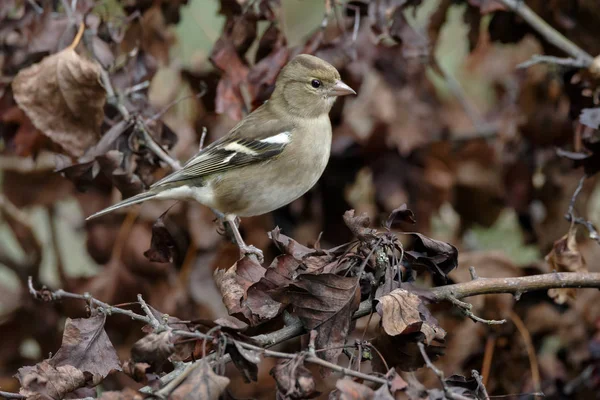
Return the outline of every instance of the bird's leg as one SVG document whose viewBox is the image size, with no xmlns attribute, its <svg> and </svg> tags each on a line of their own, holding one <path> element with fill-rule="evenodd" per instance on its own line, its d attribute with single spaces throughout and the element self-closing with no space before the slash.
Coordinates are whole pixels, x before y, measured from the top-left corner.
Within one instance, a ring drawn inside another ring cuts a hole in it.
<svg viewBox="0 0 600 400">
<path fill-rule="evenodd" d="M 234 235 L 235 240 L 240 250 L 240 253 L 242 257 L 248 254 L 252 254 L 256 255 L 260 263 L 264 262 L 264 257 L 262 251 L 254 246 L 250 245 L 246 245 L 239 231 L 238 227 L 236 223 L 236 216 L 229 214 L 225 216 L 225 220 L 229 223 L 229 225 Z"/>
</svg>

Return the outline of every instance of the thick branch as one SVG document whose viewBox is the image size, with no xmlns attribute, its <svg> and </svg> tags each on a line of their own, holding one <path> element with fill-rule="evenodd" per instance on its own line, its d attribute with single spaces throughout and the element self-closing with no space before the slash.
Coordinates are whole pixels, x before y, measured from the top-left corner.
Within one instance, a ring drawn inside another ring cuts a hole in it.
<svg viewBox="0 0 600 400">
<path fill-rule="evenodd" d="M 526 292 L 540 290 L 545 290 L 553 288 L 600 288 L 600 273 L 550 273 L 525 277 L 509 278 L 480 278 L 467 282 L 433 288 L 432 293 L 435 301 L 443 301 L 448 300 L 452 297 L 459 299 L 477 295 L 486 294 L 510 293 L 518 295 Z"/>
</svg>

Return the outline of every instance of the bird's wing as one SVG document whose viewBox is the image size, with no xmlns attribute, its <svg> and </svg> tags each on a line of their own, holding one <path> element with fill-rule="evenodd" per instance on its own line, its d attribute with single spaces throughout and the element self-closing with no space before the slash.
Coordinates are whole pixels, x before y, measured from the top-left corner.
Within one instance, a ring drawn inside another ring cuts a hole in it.
<svg viewBox="0 0 600 400">
<path fill-rule="evenodd" d="M 196 179 L 255 163 L 266 161 L 280 154 L 290 142 L 293 126 L 276 120 L 269 120 L 262 124 L 248 123 L 247 118 L 241 122 L 227 135 L 208 146 L 186 162 L 182 169 L 171 174 L 153 184 L 150 188 L 155 188 L 163 185 L 192 179 Z"/>
</svg>

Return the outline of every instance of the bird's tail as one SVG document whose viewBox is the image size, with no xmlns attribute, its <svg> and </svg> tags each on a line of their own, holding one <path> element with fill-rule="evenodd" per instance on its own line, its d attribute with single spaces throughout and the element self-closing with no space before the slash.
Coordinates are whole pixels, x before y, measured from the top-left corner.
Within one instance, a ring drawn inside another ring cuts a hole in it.
<svg viewBox="0 0 600 400">
<path fill-rule="evenodd" d="M 156 196 L 156 193 L 150 192 L 145 192 L 134 196 L 121 201 L 94 214 L 93 214 L 85 219 L 88 220 L 101 216 L 114 211 L 121 208 L 126 207 L 143 202 L 152 198 Z"/>
</svg>

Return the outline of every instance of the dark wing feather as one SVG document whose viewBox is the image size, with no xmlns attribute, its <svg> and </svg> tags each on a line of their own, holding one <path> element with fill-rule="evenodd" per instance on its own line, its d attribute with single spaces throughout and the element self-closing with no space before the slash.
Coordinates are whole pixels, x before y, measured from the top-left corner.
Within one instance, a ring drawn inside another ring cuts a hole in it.
<svg viewBox="0 0 600 400">
<path fill-rule="evenodd" d="M 244 120 L 226 136 L 208 146 L 186 162 L 182 169 L 173 173 L 158 181 L 151 186 L 153 188 L 167 184 L 189 180 L 196 179 L 252 164 L 266 161 L 280 154 L 289 143 L 275 141 L 269 142 L 268 139 L 283 134 L 291 135 L 293 127 L 289 124 L 285 124 L 275 120 L 270 120 L 263 124 L 247 123 L 256 121 L 247 120 L 254 115 L 252 114 Z"/>
</svg>

